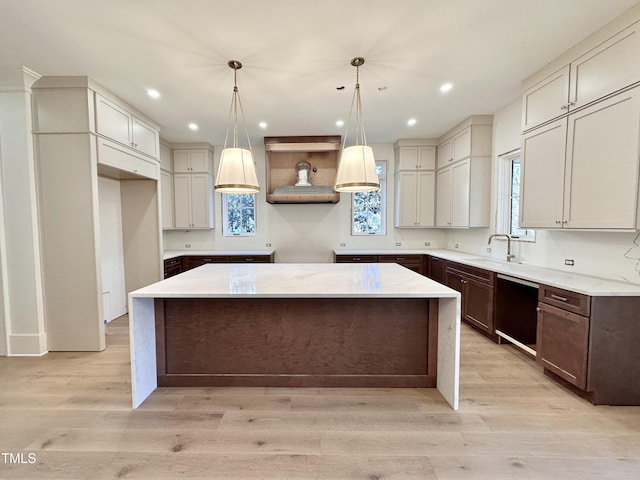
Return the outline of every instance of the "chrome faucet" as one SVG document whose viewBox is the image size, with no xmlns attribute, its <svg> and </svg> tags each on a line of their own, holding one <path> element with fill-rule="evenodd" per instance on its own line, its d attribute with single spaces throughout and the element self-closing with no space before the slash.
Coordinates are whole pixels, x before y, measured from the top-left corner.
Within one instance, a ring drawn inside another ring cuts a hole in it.
<svg viewBox="0 0 640 480">
<path fill-rule="evenodd" d="M 515 255 L 511 254 L 511 237 L 507 234 L 493 234 L 489 237 L 488 244 L 491 244 L 492 239 L 496 237 L 502 237 L 507 239 L 507 255 L 506 260 L 507 262 L 511 262 L 515 257 Z"/>
</svg>

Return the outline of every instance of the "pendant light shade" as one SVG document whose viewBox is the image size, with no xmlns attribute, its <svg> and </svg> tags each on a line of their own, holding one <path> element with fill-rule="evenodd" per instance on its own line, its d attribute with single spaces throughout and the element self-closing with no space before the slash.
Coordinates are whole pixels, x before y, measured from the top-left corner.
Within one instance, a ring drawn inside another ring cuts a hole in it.
<svg viewBox="0 0 640 480">
<path fill-rule="evenodd" d="M 252 154 L 249 150 L 240 148 L 224 148 L 221 153 L 220 162 L 215 183 L 215 190 L 221 193 L 256 193 L 260 191 L 257 178 L 255 165 Z"/>
<path fill-rule="evenodd" d="M 237 85 L 237 71 L 243 66 L 238 60 L 232 60 L 227 63 L 234 71 L 234 86 L 225 143 L 221 155 L 214 187 L 217 192 L 226 193 L 254 194 L 260 191 L 255 164 L 252 153 L 248 134 L 244 120 L 244 115 Z M 238 148 L 238 110 L 240 115 L 247 138 L 248 149 Z M 233 128 L 233 143 L 232 147 L 227 148 L 227 142 L 230 128 Z"/>
<path fill-rule="evenodd" d="M 335 190 L 342 192 L 364 192 L 377 191 L 380 187 L 372 148 L 365 145 L 353 145 L 342 150 L 337 172 Z"/>
<path fill-rule="evenodd" d="M 380 187 L 372 148 L 366 145 L 366 138 L 362 116 L 362 108 L 360 95 L 359 68 L 364 62 L 364 58 L 357 57 L 351 60 L 351 65 L 356 67 L 356 83 L 346 132 L 343 141 L 342 149 L 338 165 L 334 189 L 339 192 L 349 192 L 347 193 L 377 191 Z M 355 105 L 356 112 L 355 145 L 346 147 L 349 126 Z"/>
</svg>

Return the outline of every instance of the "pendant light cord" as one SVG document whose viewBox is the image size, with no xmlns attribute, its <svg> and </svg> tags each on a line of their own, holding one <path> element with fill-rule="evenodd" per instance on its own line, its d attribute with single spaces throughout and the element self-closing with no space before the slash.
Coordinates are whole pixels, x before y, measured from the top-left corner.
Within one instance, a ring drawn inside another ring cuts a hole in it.
<svg viewBox="0 0 640 480">
<path fill-rule="evenodd" d="M 360 94 L 359 73 L 359 64 L 356 64 L 356 82 L 351 104 L 350 110 L 342 146 L 342 151 L 346 146 L 346 142 L 348 137 L 354 106 L 355 104 L 356 114 L 356 118 L 355 145 L 366 145 L 366 136 L 362 113 L 362 106 Z"/>
<path fill-rule="evenodd" d="M 233 120 L 233 148 L 238 148 L 238 108 L 240 111 L 240 118 L 244 127 L 248 148 L 248 149 L 252 154 L 252 149 L 243 111 L 242 104 L 237 83 L 237 71 L 240 67 L 235 64 L 231 64 L 234 71 L 234 85 L 230 109 L 228 119 L 223 149 L 227 147 L 228 137 L 231 125 Z"/>
</svg>

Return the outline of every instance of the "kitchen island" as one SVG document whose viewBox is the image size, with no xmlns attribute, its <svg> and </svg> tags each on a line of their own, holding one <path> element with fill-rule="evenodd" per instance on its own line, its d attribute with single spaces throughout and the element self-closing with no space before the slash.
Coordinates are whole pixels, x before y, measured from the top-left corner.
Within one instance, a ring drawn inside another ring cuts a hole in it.
<svg viewBox="0 0 640 480">
<path fill-rule="evenodd" d="M 130 293 L 129 302 L 133 408 L 137 407 L 159 386 L 389 387 L 436 387 L 454 409 L 458 408 L 460 296 L 457 292 L 396 264 L 213 264 L 203 266 Z"/>
</svg>

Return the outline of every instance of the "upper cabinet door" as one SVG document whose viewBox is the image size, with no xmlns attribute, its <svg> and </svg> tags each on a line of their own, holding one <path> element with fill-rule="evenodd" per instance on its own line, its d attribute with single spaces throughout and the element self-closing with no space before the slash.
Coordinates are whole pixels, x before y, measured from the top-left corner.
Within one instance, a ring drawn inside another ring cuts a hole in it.
<svg viewBox="0 0 640 480">
<path fill-rule="evenodd" d="M 640 81 L 640 25 L 636 23 L 610 38 L 571 63 L 571 76 L 570 109 L 576 109 L 596 100 Z"/>
<path fill-rule="evenodd" d="M 135 117 L 132 117 L 133 141 L 133 146 L 136 150 L 158 159 L 159 151 L 159 144 L 158 131 L 144 122 Z"/>
<path fill-rule="evenodd" d="M 469 127 L 464 130 L 453 137 L 453 161 L 455 162 L 466 158 L 470 156 L 472 151 L 471 144 L 472 138 L 471 127 Z"/>
<path fill-rule="evenodd" d="M 522 170 L 521 177 L 520 228 L 562 228 L 563 210 L 564 173 L 567 127 L 567 119 L 561 119 L 525 134 L 522 138 Z"/>
<path fill-rule="evenodd" d="M 471 177 L 470 172 L 471 167 L 470 160 L 455 164 L 452 168 L 452 186 L 451 215 L 451 227 L 469 227 L 469 217 L 470 185 Z"/>
<path fill-rule="evenodd" d="M 570 66 L 568 65 L 555 72 L 523 92 L 522 97 L 522 130 L 525 131 L 562 115 L 567 112 L 568 106 L 568 98 L 570 71 Z"/>
<path fill-rule="evenodd" d="M 566 169 L 565 174 L 564 217 L 564 228 L 597 229 L 635 229 L 637 224 L 639 140 L 640 124 L 640 88 L 636 88 L 595 104 L 569 116 Z"/>
<path fill-rule="evenodd" d="M 131 116 L 129 112 L 112 102 L 96 93 L 96 129 L 98 133 L 107 137 L 115 141 L 131 147 Z"/>
<path fill-rule="evenodd" d="M 437 146 L 437 168 L 439 169 L 444 167 L 448 165 L 453 159 L 452 143 L 452 139 L 449 139 Z"/>
<path fill-rule="evenodd" d="M 205 149 L 196 149 L 190 151 L 190 166 L 192 172 L 205 173 L 209 172 L 209 162 L 208 151 Z"/>
</svg>

